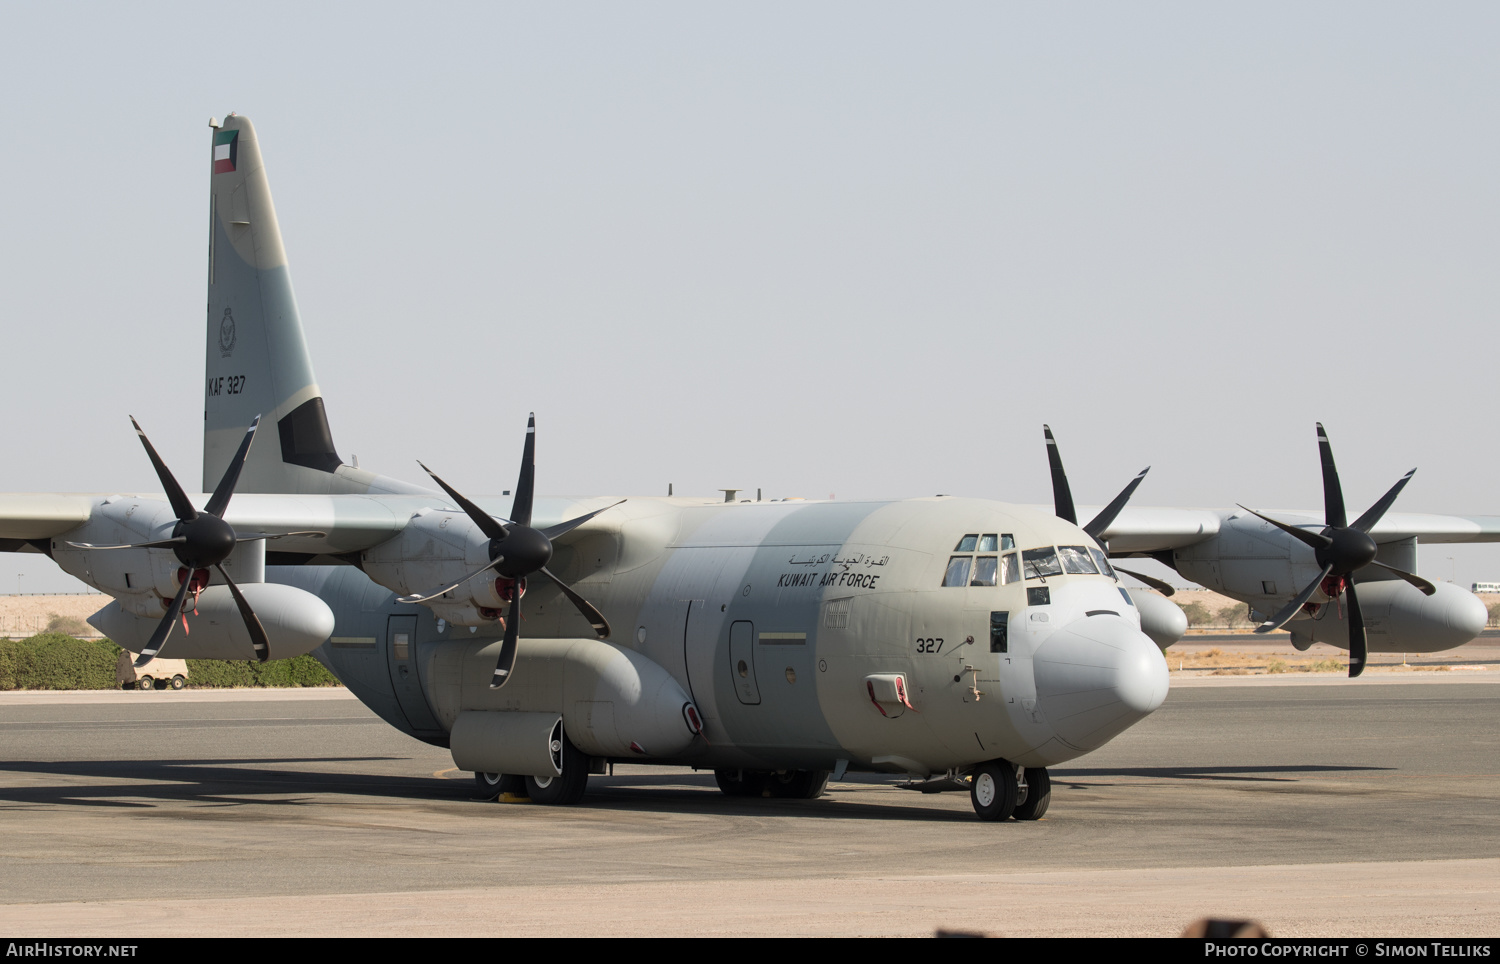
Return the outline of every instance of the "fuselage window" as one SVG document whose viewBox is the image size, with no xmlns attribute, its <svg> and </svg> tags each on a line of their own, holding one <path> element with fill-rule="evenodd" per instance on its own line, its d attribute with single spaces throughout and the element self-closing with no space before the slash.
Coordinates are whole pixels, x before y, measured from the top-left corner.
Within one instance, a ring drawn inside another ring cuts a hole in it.
<svg viewBox="0 0 1500 964">
<path fill-rule="evenodd" d="M 962 587 L 969 585 L 969 576 L 972 564 L 972 557 L 966 556 L 952 556 L 948 565 L 943 584 L 944 587 Z"/>
<path fill-rule="evenodd" d="M 1082 546 L 1062 546 L 1057 549 L 1065 570 L 1068 574 L 1098 574 L 1099 570 L 1091 558 L 1086 548 Z"/>
<path fill-rule="evenodd" d="M 1100 572 L 1118 581 L 1118 578 L 1109 562 L 1105 553 L 1095 547 L 1089 547 L 1089 552 L 1097 565 Z"/>
<path fill-rule="evenodd" d="M 1024 550 L 1022 554 L 1026 578 L 1030 579 L 1062 574 L 1062 568 L 1057 557 L 1056 550 L 1051 545 L 1032 549 Z"/>
<path fill-rule="evenodd" d="M 973 579 L 969 585 L 973 586 L 996 586 L 997 580 L 998 557 L 994 556 L 978 556 Z"/>
<path fill-rule="evenodd" d="M 1021 582 L 1019 558 L 1018 553 L 1012 552 L 1002 556 L 1002 562 L 1000 584 L 1005 585 Z"/>
<path fill-rule="evenodd" d="M 954 552 L 974 552 L 979 538 L 978 534 L 966 534 L 961 539 L 955 548 Z"/>
<path fill-rule="evenodd" d="M 978 547 L 978 551 L 983 552 L 996 552 L 998 549 L 998 536 L 995 534 L 984 534 L 980 536 Z"/>
</svg>

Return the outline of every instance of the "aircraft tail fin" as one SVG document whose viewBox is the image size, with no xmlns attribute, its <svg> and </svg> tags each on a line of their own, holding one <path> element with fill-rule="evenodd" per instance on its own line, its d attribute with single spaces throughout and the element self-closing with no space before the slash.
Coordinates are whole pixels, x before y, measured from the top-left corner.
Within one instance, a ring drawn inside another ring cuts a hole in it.
<svg viewBox="0 0 1500 964">
<path fill-rule="evenodd" d="M 211 491 L 235 453 L 249 422 L 258 415 L 265 420 L 243 469 L 237 491 L 283 493 L 352 493 L 409 488 L 343 464 L 336 450 L 313 369 L 289 275 L 288 264 L 255 129 L 247 117 L 232 114 L 213 130 L 212 144 L 203 491 Z"/>
</svg>

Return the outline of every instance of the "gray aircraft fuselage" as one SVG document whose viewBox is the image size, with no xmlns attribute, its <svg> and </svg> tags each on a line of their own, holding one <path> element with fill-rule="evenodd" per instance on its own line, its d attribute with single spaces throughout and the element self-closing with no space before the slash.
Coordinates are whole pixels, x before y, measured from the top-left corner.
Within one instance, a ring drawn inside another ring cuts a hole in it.
<svg viewBox="0 0 1500 964">
<path fill-rule="evenodd" d="M 642 655 L 669 673 L 702 714 L 704 733 L 683 750 L 663 759 L 646 746 L 639 758 L 706 768 L 861 769 L 929 776 L 1000 758 L 1028 767 L 1049 766 L 1092 750 L 1154 709 L 1166 695 L 1167 671 L 1160 650 L 1139 631 L 1139 617 L 1111 574 L 1066 572 L 1005 582 L 1004 556 L 1042 547 L 1089 547 L 1092 541 L 1077 527 L 1033 510 L 984 500 L 938 498 L 891 502 L 806 502 L 704 503 L 686 499 L 633 499 L 594 519 L 559 548 L 555 571 L 606 613 L 613 629 L 607 644 Z M 544 640 L 587 638 L 587 626 L 561 596 L 538 581 L 528 595 L 515 676 L 499 690 L 489 689 L 500 626 L 455 626 L 424 606 L 405 604 L 354 567 L 269 567 L 267 576 L 320 594 L 338 618 L 333 637 L 317 653 L 361 699 L 392 724 L 430 742 L 445 744 L 457 715 L 463 711 L 578 712 L 534 667 Z M 872 685 L 901 678 L 906 698 L 880 701 Z M 955 558 L 970 560 L 960 585 L 943 585 Z M 996 585 L 978 585 L 987 566 L 997 566 Z M 979 537 L 966 552 L 956 549 L 967 537 Z"/>
</svg>

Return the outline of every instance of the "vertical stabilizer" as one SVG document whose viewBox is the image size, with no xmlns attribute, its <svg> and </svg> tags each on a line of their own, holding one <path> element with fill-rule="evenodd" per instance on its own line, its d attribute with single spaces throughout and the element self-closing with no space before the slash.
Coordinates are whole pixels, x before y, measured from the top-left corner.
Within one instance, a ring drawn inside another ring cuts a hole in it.
<svg viewBox="0 0 1500 964">
<path fill-rule="evenodd" d="M 259 414 L 265 420 L 243 470 L 237 491 L 284 493 L 359 493 L 383 487 L 374 475 L 343 465 L 334 445 L 311 363 L 289 275 L 288 264 L 255 130 L 248 118 L 231 114 L 212 134 L 212 144 L 203 491 L 211 491 L 235 453 L 249 422 Z"/>
</svg>

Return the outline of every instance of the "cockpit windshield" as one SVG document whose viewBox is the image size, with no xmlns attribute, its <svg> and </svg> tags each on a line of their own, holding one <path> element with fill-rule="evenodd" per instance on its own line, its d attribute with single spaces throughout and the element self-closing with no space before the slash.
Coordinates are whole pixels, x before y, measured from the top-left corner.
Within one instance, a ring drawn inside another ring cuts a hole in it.
<svg viewBox="0 0 1500 964">
<path fill-rule="evenodd" d="M 1094 560 L 1097 565 L 1100 572 L 1118 581 L 1118 577 L 1111 566 L 1105 553 L 1095 547 L 1089 547 L 1089 551 Z"/>
<path fill-rule="evenodd" d="M 1043 577 L 1062 574 L 1063 570 L 1053 546 L 1045 546 L 1036 548 L 1024 550 L 1022 554 L 1025 573 L 1027 579 Z"/>
<path fill-rule="evenodd" d="M 1057 549 L 1066 573 L 1073 574 L 1098 574 L 1099 570 L 1084 546 L 1062 546 Z"/>
</svg>

